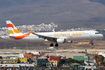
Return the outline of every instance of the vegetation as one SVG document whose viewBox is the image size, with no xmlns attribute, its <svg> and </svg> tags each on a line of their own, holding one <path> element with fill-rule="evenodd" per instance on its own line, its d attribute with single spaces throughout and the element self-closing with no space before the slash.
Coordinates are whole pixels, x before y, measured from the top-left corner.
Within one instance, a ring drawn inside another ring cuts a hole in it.
<svg viewBox="0 0 105 70">
<path fill-rule="evenodd" d="M 96 63 L 98 58 L 96 54 L 93 58 L 96 60 Z"/>
<path fill-rule="evenodd" d="M 22 47 L 18 47 L 15 49 L 25 49 Z"/>
<path fill-rule="evenodd" d="M 3 61 L 1 61 L 1 64 L 3 64 Z"/>
<path fill-rule="evenodd" d="M 104 59 L 104 58 L 103 55 L 100 59 L 102 63 Z"/>
<path fill-rule="evenodd" d="M 84 60 L 77 60 L 70 58 L 68 58 L 67 61 L 67 63 L 75 63 L 84 64 Z"/>
<path fill-rule="evenodd" d="M 66 61 L 64 59 L 60 59 L 60 64 L 64 63 Z"/>
<path fill-rule="evenodd" d="M 105 62 L 101 62 L 101 65 L 105 66 Z"/>
<path fill-rule="evenodd" d="M 98 62 L 101 62 L 101 65 L 105 66 L 105 62 L 103 62 L 104 58 L 103 55 L 100 59 L 96 56 L 98 55 L 95 55 L 94 58 L 95 59 L 97 64 L 99 65 Z"/>
</svg>

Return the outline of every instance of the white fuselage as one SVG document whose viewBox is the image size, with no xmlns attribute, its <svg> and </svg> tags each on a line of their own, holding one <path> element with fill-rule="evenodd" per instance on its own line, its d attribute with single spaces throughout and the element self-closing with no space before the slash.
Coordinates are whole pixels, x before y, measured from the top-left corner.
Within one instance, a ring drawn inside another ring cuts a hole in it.
<svg viewBox="0 0 105 70">
<path fill-rule="evenodd" d="M 37 33 L 35 34 L 42 35 L 48 37 L 53 37 L 59 39 L 66 39 L 66 41 L 72 41 L 85 40 L 94 40 L 103 38 L 103 35 L 98 33 L 98 31 L 68 31 L 66 32 L 45 32 Z M 46 39 L 45 39 L 33 34 L 30 34 L 30 35 L 20 40 L 23 40 L 34 41 L 39 42 L 46 41 Z"/>
</svg>

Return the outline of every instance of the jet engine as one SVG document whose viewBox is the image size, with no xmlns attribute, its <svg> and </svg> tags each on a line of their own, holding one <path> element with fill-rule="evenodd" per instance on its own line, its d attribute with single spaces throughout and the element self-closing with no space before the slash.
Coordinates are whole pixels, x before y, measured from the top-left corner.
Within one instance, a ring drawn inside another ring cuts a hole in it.
<svg viewBox="0 0 105 70">
<path fill-rule="evenodd" d="M 57 43 L 65 43 L 66 41 L 66 39 L 57 39 Z"/>
</svg>

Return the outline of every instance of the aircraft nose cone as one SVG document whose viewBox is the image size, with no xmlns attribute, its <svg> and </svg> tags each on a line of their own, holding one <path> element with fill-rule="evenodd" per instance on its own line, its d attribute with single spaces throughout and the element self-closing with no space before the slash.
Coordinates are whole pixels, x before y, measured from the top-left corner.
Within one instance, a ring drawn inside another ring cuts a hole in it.
<svg viewBox="0 0 105 70">
<path fill-rule="evenodd" d="M 104 37 L 102 33 L 100 36 L 102 39 Z"/>
</svg>

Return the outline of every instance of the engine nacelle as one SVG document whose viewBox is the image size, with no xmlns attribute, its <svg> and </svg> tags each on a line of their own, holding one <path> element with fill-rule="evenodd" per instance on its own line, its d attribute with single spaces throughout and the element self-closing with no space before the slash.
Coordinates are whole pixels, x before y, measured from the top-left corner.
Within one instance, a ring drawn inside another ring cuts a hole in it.
<svg viewBox="0 0 105 70">
<path fill-rule="evenodd" d="M 65 43 L 66 41 L 66 39 L 57 39 L 57 43 Z"/>
</svg>

